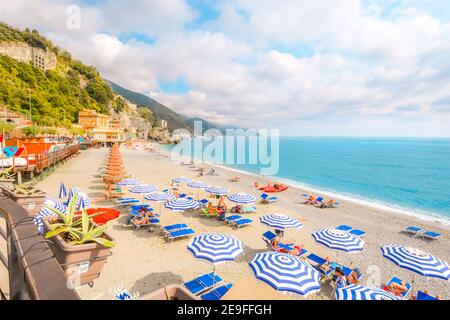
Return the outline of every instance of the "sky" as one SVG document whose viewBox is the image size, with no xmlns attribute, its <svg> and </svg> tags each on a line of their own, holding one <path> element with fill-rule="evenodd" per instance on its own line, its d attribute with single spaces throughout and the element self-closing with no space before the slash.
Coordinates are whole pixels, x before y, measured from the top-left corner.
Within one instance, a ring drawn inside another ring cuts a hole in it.
<svg viewBox="0 0 450 320">
<path fill-rule="evenodd" d="M 279 129 L 282 135 L 303 136 L 450 137 L 450 1 L 446 0 L 224 0 L 130 0 L 17 0 L 0 2 L 0 20 L 19 28 L 34 28 L 87 64 L 94 65 L 104 77 L 132 90 L 146 94 L 180 113 L 218 123 L 261 129 Z"/>
</svg>

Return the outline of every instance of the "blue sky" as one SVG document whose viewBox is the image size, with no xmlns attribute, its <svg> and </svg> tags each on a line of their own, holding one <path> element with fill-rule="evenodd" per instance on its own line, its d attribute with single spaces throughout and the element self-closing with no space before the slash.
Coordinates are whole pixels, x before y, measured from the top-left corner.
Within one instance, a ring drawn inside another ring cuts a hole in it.
<svg viewBox="0 0 450 320">
<path fill-rule="evenodd" d="M 450 136 L 450 60 L 450 1 L 442 0 L 288 0 L 284 1 L 260 0 L 134 0 L 130 1 L 96 0 L 44 0 L 38 1 L 18 0 L 0 3 L 0 19 L 15 26 L 36 28 L 82 61 L 96 66 L 105 77 L 130 89 L 147 94 L 179 112 L 192 117 L 201 117 L 213 122 L 259 128 L 279 128 L 284 135 L 341 136 Z M 68 28 L 68 21 L 73 18 L 73 5 L 79 9 L 79 28 Z"/>
</svg>

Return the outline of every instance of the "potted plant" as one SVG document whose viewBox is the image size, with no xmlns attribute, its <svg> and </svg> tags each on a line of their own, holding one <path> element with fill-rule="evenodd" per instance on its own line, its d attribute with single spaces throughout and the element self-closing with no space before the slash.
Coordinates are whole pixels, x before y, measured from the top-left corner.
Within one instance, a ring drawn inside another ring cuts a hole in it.
<svg viewBox="0 0 450 320">
<path fill-rule="evenodd" d="M 111 221 L 101 226 L 96 225 L 91 218 L 98 215 L 103 214 L 103 212 L 99 212 L 91 215 L 83 208 L 80 214 L 76 214 L 76 202 L 79 195 L 75 195 L 69 203 L 65 213 L 51 207 L 45 206 L 57 216 L 43 219 L 44 228 L 46 232 L 45 238 L 50 239 L 54 244 L 54 252 L 57 260 L 65 272 L 74 287 L 80 286 L 86 284 L 92 285 L 93 281 L 98 278 L 103 267 L 106 262 L 107 257 L 111 255 L 110 249 L 114 246 L 113 240 L 105 231 L 110 226 Z"/>
<path fill-rule="evenodd" d="M 2 188 L 7 195 L 14 201 L 29 211 L 33 215 L 37 214 L 45 200 L 46 196 L 46 193 L 40 190 L 35 188 L 32 184 L 28 183 L 25 183 L 17 185 L 12 185 L 10 189 Z"/>
</svg>

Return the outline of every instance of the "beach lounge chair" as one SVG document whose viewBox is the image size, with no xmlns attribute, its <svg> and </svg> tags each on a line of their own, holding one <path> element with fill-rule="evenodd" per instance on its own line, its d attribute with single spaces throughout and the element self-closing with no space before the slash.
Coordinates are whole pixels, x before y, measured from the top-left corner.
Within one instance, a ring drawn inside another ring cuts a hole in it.
<svg viewBox="0 0 450 320">
<path fill-rule="evenodd" d="M 207 206 L 209 202 L 209 200 L 205 199 L 200 200 L 198 201 L 202 207 L 207 207 Z"/>
<path fill-rule="evenodd" d="M 242 219 L 243 217 L 239 215 L 234 215 L 224 218 L 224 221 L 228 222 L 229 223 L 230 223 L 236 220 Z"/>
<path fill-rule="evenodd" d="M 196 233 L 194 231 L 194 230 L 185 228 L 187 229 L 181 229 L 173 231 L 169 231 L 166 235 L 165 233 L 165 237 L 168 241 L 173 242 L 173 240 L 183 238 L 189 237 Z"/>
<path fill-rule="evenodd" d="M 185 198 L 187 195 L 183 193 L 184 194 L 181 194 L 177 197 L 180 198 Z"/>
<path fill-rule="evenodd" d="M 425 293 L 426 292 L 420 291 L 418 291 L 417 294 L 416 300 L 439 300 L 439 299 L 430 295 Z"/>
<path fill-rule="evenodd" d="M 322 278 L 321 280 L 322 282 L 329 278 L 331 281 L 334 273 L 334 269 L 331 266 L 331 262 L 330 265 L 330 269 L 326 271 L 321 268 L 327 261 L 327 260 L 314 254 L 310 254 L 305 258 L 313 263 L 313 267 L 321 274 Z"/>
<path fill-rule="evenodd" d="M 242 211 L 243 215 L 244 214 L 256 213 L 257 209 L 257 208 L 251 206 L 249 207 L 243 207 L 241 211 Z"/>
<path fill-rule="evenodd" d="M 148 209 L 151 209 L 151 206 L 148 204 L 142 204 L 138 205 L 133 205 L 129 207 L 129 209 L 130 211 L 139 210 L 143 208 L 144 207 Z"/>
<path fill-rule="evenodd" d="M 214 287 L 220 284 L 223 280 L 220 276 L 213 272 L 214 273 L 205 274 L 198 277 L 190 281 L 184 283 L 184 285 L 192 294 L 197 295 L 204 293 L 206 291 L 210 290 Z"/>
<path fill-rule="evenodd" d="M 115 203 L 118 205 L 122 206 L 126 206 L 136 204 L 140 202 L 138 199 L 132 198 L 128 198 L 130 199 L 117 199 Z"/>
<path fill-rule="evenodd" d="M 339 225 L 341 226 L 337 226 L 335 229 L 342 231 L 348 232 L 353 229 L 353 228 L 347 225 Z"/>
<path fill-rule="evenodd" d="M 350 233 L 359 237 L 362 237 L 367 234 L 366 233 L 365 231 L 353 229 L 353 230 L 350 231 Z"/>
<path fill-rule="evenodd" d="M 238 219 L 240 220 L 235 220 L 229 223 L 234 226 L 238 229 L 241 227 L 246 226 L 248 226 L 252 224 L 253 222 L 253 220 L 249 219 Z"/>
<path fill-rule="evenodd" d="M 154 226 L 158 224 L 159 224 L 160 220 L 157 218 L 153 218 L 148 221 L 148 223 L 144 224 L 136 224 L 135 220 L 133 219 L 131 219 L 131 223 L 134 225 L 135 229 L 135 230 L 139 230 L 143 227 L 150 226 Z"/>
<path fill-rule="evenodd" d="M 406 283 L 405 285 L 407 289 L 407 291 L 403 293 L 402 292 L 402 297 L 405 298 L 408 296 L 411 291 L 412 287 L 413 286 L 409 283 Z M 396 277 L 394 277 L 388 282 L 387 286 L 391 285 L 393 283 L 401 284 L 402 282 L 402 280 Z"/>
<path fill-rule="evenodd" d="M 419 227 L 414 226 L 410 226 L 405 229 L 405 231 L 406 233 L 412 235 L 417 235 L 423 231 L 423 229 Z"/>
<path fill-rule="evenodd" d="M 424 239 L 428 240 L 432 240 L 432 241 L 436 240 L 441 237 L 442 237 L 442 234 L 436 233 L 437 232 L 428 231 L 421 234 L 421 235 Z"/>
<path fill-rule="evenodd" d="M 274 233 L 270 231 L 268 231 L 263 234 L 263 239 L 264 241 L 267 245 L 269 249 L 274 250 L 276 249 L 272 246 L 272 242 L 271 242 L 277 235 Z"/>
<path fill-rule="evenodd" d="M 278 201 L 278 198 L 273 196 L 272 197 L 267 194 L 263 193 L 260 197 L 261 197 L 261 201 L 264 203 L 268 204 L 273 203 Z"/>
<path fill-rule="evenodd" d="M 162 227 L 162 233 L 164 234 L 168 234 L 169 232 L 187 228 L 189 227 L 185 224 L 172 224 L 174 225 L 170 225 Z"/>
<path fill-rule="evenodd" d="M 201 295 L 202 300 L 221 300 L 223 297 L 233 286 L 230 282 L 229 284 L 221 286 L 205 294 Z"/>
</svg>

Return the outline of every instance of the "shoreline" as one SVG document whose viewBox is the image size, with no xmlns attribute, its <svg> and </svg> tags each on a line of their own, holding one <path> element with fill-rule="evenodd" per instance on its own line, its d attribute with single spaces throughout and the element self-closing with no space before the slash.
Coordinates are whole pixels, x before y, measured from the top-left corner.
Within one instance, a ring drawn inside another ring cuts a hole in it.
<svg viewBox="0 0 450 320">
<path fill-rule="evenodd" d="M 202 160 L 194 159 L 194 161 L 197 165 L 202 164 L 219 169 L 226 170 L 253 177 L 256 179 L 261 179 L 266 182 L 274 182 L 274 180 L 287 184 L 291 190 L 291 188 L 296 189 L 301 193 L 318 194 L 321 196 L 327 196 L 340 201 L 349 202 L 376 210 L 381 210 L 391 214 L 400 215 L 416 219 L 423 222 L 428 222 L 438 224 L 450 229 L 450 218 L 436 212 L 422 210 L 414 208 L 409 208 L 398 205 L 390 205 L 380 200 L 361 197 L 357 195 L 340 193 L 337 191 L 329 191 L 302 183 L 291 179 L 274 176 L 270 179 L 260 174 L 231 167 Z M 160 152 L 170 157 L 170 151 L 165 148 L 164 145 L 159 144 Z"/>
</svg>

